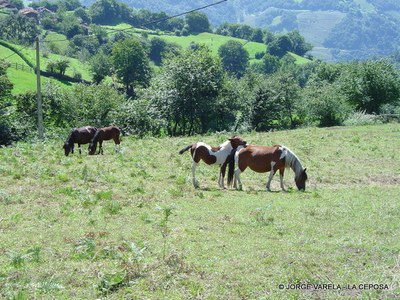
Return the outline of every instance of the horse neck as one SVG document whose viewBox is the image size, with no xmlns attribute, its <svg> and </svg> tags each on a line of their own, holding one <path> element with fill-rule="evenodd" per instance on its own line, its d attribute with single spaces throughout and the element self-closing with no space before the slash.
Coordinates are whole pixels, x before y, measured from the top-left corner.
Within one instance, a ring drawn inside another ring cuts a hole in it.
<svg viewBox="0 0 400 300">
<path fill-rule="evenodd" d="M 71 132 L 68 137 L 66 143 L 69 143 L 67 144 L 71 146 L 73 145 L 75 140 L 74 135 L 74 130 L 72 131 Z"/>
<path fill-rule="evenodd" d="M 219 146 L 220 148 L 221 149 L 217 152 L 219 152 L 225 151 L 229 154 L 232 150 L 233 149 L 230 141 L 227 141 L 225 142 Z"/>
<path fill-rule="evenodd" d="M 100 137 L 100 131 L 97 131 L 94 136 L 92 142 L 94 144 L 96 144 Z"/>
<path fill-rule="evenodd" d="M 294 171 L 295 175 L 296 178 L 300 175 L 303 170 L 302 164 L 301 163 L 297 156 L 290 150 L 287 148 L 285 148 L 286 153 L 285 158 L 285 164 L 287 168 L 289 167 Z"/>
</svg>

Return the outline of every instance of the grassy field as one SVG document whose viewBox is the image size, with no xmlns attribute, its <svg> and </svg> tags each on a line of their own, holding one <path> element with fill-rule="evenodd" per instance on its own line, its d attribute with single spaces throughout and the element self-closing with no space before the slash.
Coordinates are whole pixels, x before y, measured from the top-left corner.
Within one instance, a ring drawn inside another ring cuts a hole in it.
<svg viewBox="0 0 400 300">
<path fill-rule="evenodd" d="M 40 58 L 41 70 L 46 70 L 46 65 L 49 60 L 57 61 L 56 60 L 66 59 L 70 62 L 70 66 L 67 68 L 66 75 L 70 76 L 74 76 L 75 73 L 78 72 L 82 74 L 82 78 L 86 80 L 91 80 L 91 76 L 90 72 L 89 65 L 81 62 L 77 59 L 63 56 L 56 54 L 48 53 L 47 57 L 41 56 Z M 26 48 L 21 50 L 21 53 L 31 62 L 35 65 L 36 59 L 36 52 L 34 48 Z M 0 58 L 6 57 L 13 53 L 11 50 L 7 48 L 0 45 Z M 11 62 L 16 62 L 26 64 L 18 55 L 14 55 L 6 59 Z M 22 46 L 17 45 L 8 43 L 18 49 L 22 49 Z M 50 35 L 48 39 L 55 40 L 56 35 Z M 58 42 L 62 44 L 65 42 Z"/>
<path fill-rule="evenodd" d="M 7 70 L 7 75 L 10 80 L 14 85 L 12 92 L 14 94 L 18 94 L 30 91 L 36 91 L 36 75 L 31 71 L 29 71 L 29 66 L 17 55 L 9 56 L 14 53 L 11 50 L 0 45 L 0 58 L 8 57 L 7 60 L 11 65 Z M 42 75 L 41 80 L 42 85 L 48 81 L 56 82 L 62 86 L 67 88 L 69 85 L 61 81 L 51 78 L 43 77 Z M 23 71 L 20 66 L 24 66 L 25 68 Z M 19 64 L 17 68 L 15 64 Z"/>
<path fill-rule="evenodd" d="M 244 191 L 217 189 L 218 168 L 199 165 L 197 175 L 201 189 L 192 188 L 190 176 L 191 162 L 188 153 L 177 155 L 180 149 L 197 140 L 216 145 L 222 143 L 231 134 L 175 138 L 144 138 L 124 137 L 118 154 L 111 142 L 104 143 L 104 156 L 72 155 L 65 157 L 62 148 L 64 137 L 40 143 L 20 143 L 0 150 L 0 298 L 11 299 L 336 299 L 395 299 L 400 297 L 400 204 L 399 200 L 400 190 L 400 128 L 399 124 L 360 127 L 312 128 L 278 132 L 242 134 L 251 143 L 269 145 L 276 143 L 284 144 L 294 151 L 308 169 L 309 179 L 306 193 L 294 190 L 293 172 L 287 171 L 284 179 L 290 192 L 280 192 L 278 175 L 273 182 L 273 192 L 264 192 L 267 175 L 246 171 L 241 175 Z M 330 289 L 295 289 L 295 284 L 331 284 Z M 365 288 L 364 284 L 383 284 L 384 289 Z"/>
</svg>

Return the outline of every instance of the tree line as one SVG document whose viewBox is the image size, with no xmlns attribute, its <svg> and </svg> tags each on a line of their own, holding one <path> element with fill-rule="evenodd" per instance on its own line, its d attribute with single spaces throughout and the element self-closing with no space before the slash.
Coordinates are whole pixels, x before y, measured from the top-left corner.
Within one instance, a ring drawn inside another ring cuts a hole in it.
<svg viewBox="0 0 400 300">
<path fill-rule="evenodd" d="M 189 135 L 220 131 L 265 131 L 279 129 L 291 129 L 300 126 L 327 126 L 340 125 L 355 112 L 362 111 L 369 114 L 384 113 L 399 113 L 400 83 L 397 69 L 387 60 L 373 60 L 334 65 L 320 62 L 315 62 L 300 66 L 292 64 L 281 67 L 272 74 L 263 74 L 250 69 L 240 78 L 231 75 L 225 71 L 219 58 L 212 54 L 206 46 L 184 49 L 179 55 L 166 57 L 159 72 L 148 78 L 146 85 L 136 87 L 135 97 L 129 97 L 110 82 L 103 81 L 92 85 L 78 84 L 69 89 L 62 89 L 57 85 L 47 82 L 43 91 L 44 121 L 47 134 L 89 124 L 100 127 L 112 124 L 119 124 L 125 134 L 164 136 Z M 36 134 L 36 94 L 26 93 L 15 96 L 11 95 L 12 85 L 5 74 L 6 67 L 2 65 L 0 73 L 1 88 L 0 92 L 1 134 L 0 143 L 4 144 Z"/>
<path fill-rule="evenodd" d="M 368 114 L 399 113 L 400 86 L 398 70 L 390 60 L 372 60 L 338 64 L 329 64 L 318 61 L 313 61 L 299 66 L 289 51 L 302 55 L 310 48 L 297 30 L 279 36 L 264 30 L 265 52 L 256 54 L 259 62 L 249 64 L 249 55 L 240 42 L 232 40 L 221 46 L 216 57 L 206 46 L 193 43 L 186 50 L 159 37 L 148 38 L 145 34 L 135 37 L 122 32 L 110 36 L 102 27 L 92 27 L 90 36 L 78 33 L 70 39 L 69 48 L 73 55 L 90 62 L 94 85 L 78 84 L 68 90 L 47 82 L 43 91 L 44 121 L 48 133 L 85 125 L 104 126 L 117 123 L 128 134 L 163 136 L 187 135 L 219 131 L 231 131 L 289 129 L 301 126 L 327 126 L 340 125 L 356 111 L 363 111 Z M 0 144 L 28 137 L 36 132 L 36 110 L 34 93 L 11 95 L 12 85 L 6 75 L 7 65 L 3 63 L 0 68 L 0 74 L 2 82 L 0 93 L 1 135 Z M 248 37 L 261 32 L 255 28 L 225 24 L 222 27 L 231 36 L 248 32 Z M 48 68 L 64 72 L 69 63 L 56 64 L 52 61 Z"/>
</svg>

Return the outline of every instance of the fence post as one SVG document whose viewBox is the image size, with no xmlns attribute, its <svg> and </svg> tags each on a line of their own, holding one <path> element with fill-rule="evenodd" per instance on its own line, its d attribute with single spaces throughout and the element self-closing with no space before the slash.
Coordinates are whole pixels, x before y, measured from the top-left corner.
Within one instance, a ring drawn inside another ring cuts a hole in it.
<svg viewBox="0 0 400 300">
<path fill-rule="evenodd" d="M 40 73 L 40 56 L 39 37 L 36 37 L 36 65 L 37 85 L 37 101 L 38 125 L 38 129 L 39 139 L 43 141 L 44 139 L 43 117 L 42 106 L 41 82 Z"/>
</svg>

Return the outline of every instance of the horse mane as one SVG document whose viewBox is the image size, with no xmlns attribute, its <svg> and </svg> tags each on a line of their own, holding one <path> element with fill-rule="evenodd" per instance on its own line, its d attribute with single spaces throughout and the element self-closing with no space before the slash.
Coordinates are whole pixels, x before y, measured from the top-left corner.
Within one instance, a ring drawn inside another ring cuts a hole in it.
<svg viewBox="0 0 400 300">
<path fill-rule="evenodd" d="M 302 164 L 301 163 L 299 159 L 295 154 L 293 154 L 295 153 L 285 146 L 281 145 L 280 148 L 282 152 L 281 157 L 285 159 L 285 166 L 286 168 L 290 168 L 295 172 L 295 176 L 296 178 L 300 175 L 303 170 Z"/>
</svg>

